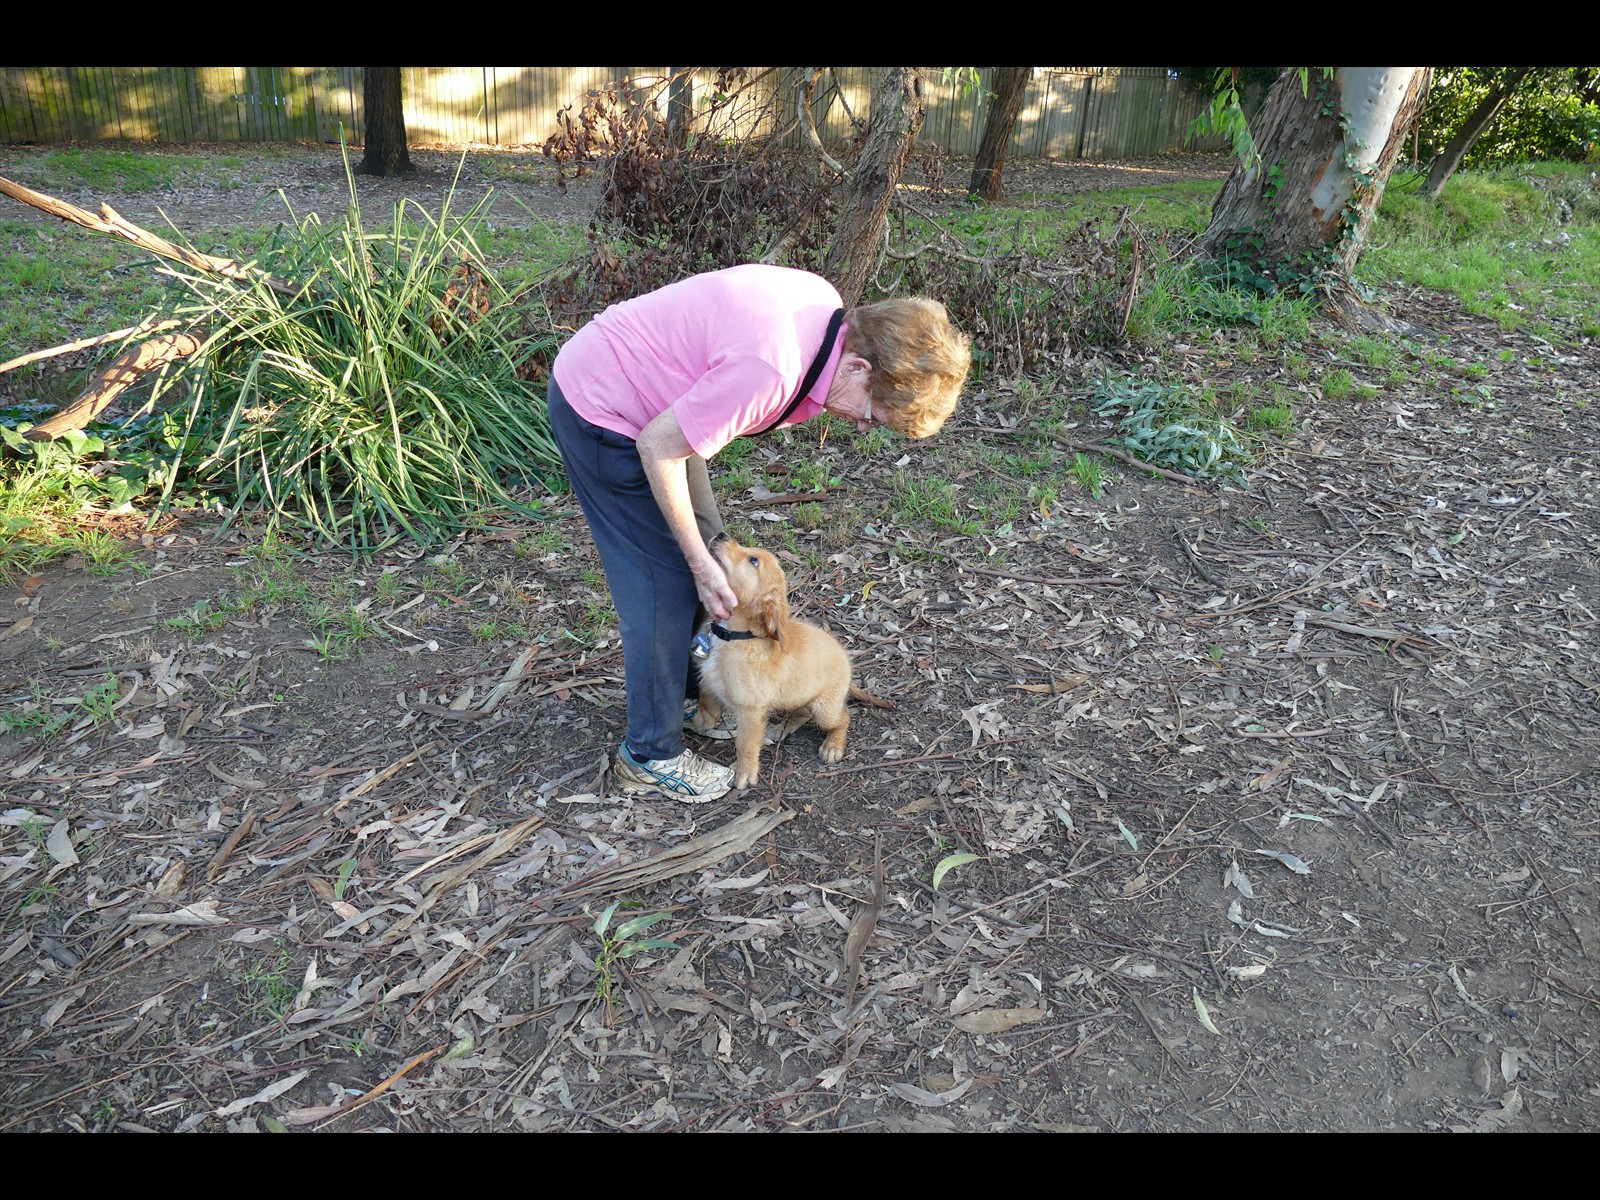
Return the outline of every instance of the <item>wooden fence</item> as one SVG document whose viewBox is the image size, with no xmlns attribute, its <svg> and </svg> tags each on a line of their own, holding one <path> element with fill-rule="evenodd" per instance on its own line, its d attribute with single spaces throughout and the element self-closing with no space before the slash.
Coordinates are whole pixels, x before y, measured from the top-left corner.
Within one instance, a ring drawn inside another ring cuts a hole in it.
<svg viewBox="0 0 1600 1200">
<path fill-rule="evenodd" d="M 361 67 L 0 67 L 0 141 L 41 143 L 119 141 L 185 143 L 361 141 L 363 125 Z M 1191 140 L 1188 133 L 1203 101 L 1164 68 L 1035 68 L 1010 151 L 1016 157 L 1105 159 L 1150 156 L 1186 149 L 1222 149 L 1219 138 Z M 412 144 L 474 145 L 513 148 L 538 146 L 555 130 L 558 109 L 619 81 L 664 81 L 672 68 L 654 67 L 404 67 L 403 88 L 408 136 Z M 925 69 L 925 117 L 922 139 L 958 156 L 974 154 L 987 110 L 987 89 L 945 79 L 940 68 Z M 836 146 L 851 135 L 850 117 L 866 115 L 872 68 L 841 68 L 818 89 L 815 106 L 823 139 Z M 796 69 L 755 69 L 751 94 L 782 123 L 792 111 Z M 694 93 L 702 108 L 711 90 L 711 75 L 703 68 L 695 77 Z"/>
</svg>

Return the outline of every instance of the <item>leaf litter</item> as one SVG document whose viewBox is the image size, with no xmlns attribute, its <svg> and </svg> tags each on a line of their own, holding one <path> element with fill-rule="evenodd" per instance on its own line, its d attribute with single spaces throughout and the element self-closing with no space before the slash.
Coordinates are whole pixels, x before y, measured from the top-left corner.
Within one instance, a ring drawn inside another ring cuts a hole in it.
<svg viewBox="0 0 1600 1200">
<path fill-rule="evenodd" d="M 11 712 L 116 680 L 115 710 L 100 723 L 77 715 L 53 738 L 0 733 L 0 1009 L 5 1129 L 945 1130 L 1592 1129 L 1597 851 L 1596 432 L 1558 397 L 1597 391 L 1600 362 L 1592 345 L 1560 356 L 1414 292 L 1397 304 L 1450 353 L 1488 363 L 1494 411 L 1417 390 L 1398 412 L 1303 397 L 1301 435 L 1252 469 L 1252 488 L 1193 487 L 1126 469 L 1101 500 L 1066 490 L 1051 507 L 993 525 L 964 479 L 979 531 L 956 533 L 898 515 L 895 478 L 961 477 L 966 447 L 1022 448 L 1014 390 L 994 379 L 934 446 L 908 448 L 900 465 L 789 441 L 790 461 L 827 452 L 841 487 L 817 498 L 845 535 L 798 526 L 791 506 L 728 498 L 729 515 L 786 544 L 799 609 L 846 639 L 865 685 L 896 697 L 895 714 L 858 713 L 845 762 L 824 769 L 807 729 L 773 751 L 760 787 L 705 809 L 623 801 L 606 790 L 602 758 L 621 732 L 620 658 L 580 519 L 568 514 L 547 551 L 522 531 L 478 530 L 439 555 L 393 550 L 365 568 L 307 554 L 298 577 L 331 597 L 353 587 L 389 633 L 337 660 L 319 657 L 305 611 L 268 603 L 200 633 L 179 619 L 234 588 L 249 545 L 183 526 L 144 535 L 145 576 L 104 580 L 66 563 L 44 568 L 0 618 L 0 671 Z M 618 901 L 617 918 L 656 912 L 670 942 L 620 961 L 610 1011 L 596 999 L 597 916 Z M 1195 379 L 1283 376 L 1279 363 L 1238 364 L 1221 340 L 1179 356 Z M 483 637 L 497 620 L 524 634 Z"/>
</svg>

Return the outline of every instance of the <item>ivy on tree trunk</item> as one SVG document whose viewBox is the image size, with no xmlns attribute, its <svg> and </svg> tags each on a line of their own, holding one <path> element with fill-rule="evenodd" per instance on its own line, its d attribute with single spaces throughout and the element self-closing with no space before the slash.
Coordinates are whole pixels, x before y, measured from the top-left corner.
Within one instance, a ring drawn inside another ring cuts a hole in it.
<svg viewBox="0 0 1600 1200">
<path fill-rule="evenodd" d="M 1431 68 L 1335 68 L 1330 76 L 1313 67 L 1307 74 L 1287 69 L 1270 91 L 1254 126 L 1259 160 L 1235 165 L 1215 203 L 1211 221 L 1198 246 L 1202 254 L 1227 263 L 1241 281 L 1265 287 L 1293 284 L 1337 286 L 1347 282 L 1392 167 L 1398 158 Z"/>
</svg>

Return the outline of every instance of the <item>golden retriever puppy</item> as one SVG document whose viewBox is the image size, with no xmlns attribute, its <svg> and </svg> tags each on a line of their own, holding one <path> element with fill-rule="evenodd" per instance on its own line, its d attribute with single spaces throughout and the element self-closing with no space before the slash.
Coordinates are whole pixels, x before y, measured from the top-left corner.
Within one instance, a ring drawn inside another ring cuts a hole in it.
<svg viewBox="0 0 1600 1200">
<path fill-rule="evenodd" d="M 732 710 L 736 724 L 735 788 L 748 787 L 757 780 L 769 714 L 791 713 L 785 735 L 809 719 L 826 733 L 819 755 L 825 763 L 836 763 L 842 758 L 850 719 L 845 702 L 850 696 L 885 709 L 893 705 L 853 685 L 850 658 L 838 641 L 823 629 L 790 616 L 786 578 L 775 556 L 766 550 L 743 547 L 724 534 L 709 547 L 739 600 L 726 625 L 728 637 L 713 636 L 710 654 L 701 665 L 701 696 L 693 727 L 704 731 L 715 727 L 725 707 Z"/>
</svg>

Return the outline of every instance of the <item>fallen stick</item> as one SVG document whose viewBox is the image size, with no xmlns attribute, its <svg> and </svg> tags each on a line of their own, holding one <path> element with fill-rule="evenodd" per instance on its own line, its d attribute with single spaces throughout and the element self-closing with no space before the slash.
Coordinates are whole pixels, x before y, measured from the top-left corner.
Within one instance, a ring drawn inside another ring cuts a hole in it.
<svg viewBox="0 0 1600 1200">
<path fill-rule="evenodd" d="M 102 204 L 100 216 L 49 195 L 36 191 L 0 176 L 0 193 L 52 215 L 94 231 L 119 237 L 143 249 L 203 271 L 244 282 L 260 280 L 283 296 L 299 295 L 301 290 L 231 259 L 202 254 L 152 233 L 125 219 L 107 204 Z"/>
<path fill-rule="evenodd" d="M 137 334 L 158 333 L 178 326 L 183 323 L 174 319 L 149 325 L 142 325 L 113 331 L 92 337 L 83 338 L 54 347 L 31 352 L 0 364 L 0 374 L 31 363 L 122 340 Z"/>
<path fill-rule="evenodd" d="M 167 333 L 152 337 L 123 351 L 77 399 L 45 420 L 27 430 L 23 436 L 32 441 L 49 441 L 69 431 L 81 429 L 117 401 L 123 393 L 151 372 L 198 351 L 204 342 L 191 333 Z"/>
<path fill-rule="evenodd" d="M 1091 444 L 1077 443 L 1058 436 L 1053 436 L 1053 440 L 1067 448 L 1086 453 L 1103 453 L 1141 470 L 1181 483 L 1198 485 L 1201 481 L 1195 476 L 1159 467 L 1139 459 L 1133 455 L 1118 448 L 1101 443 Z"/>
</svg>

